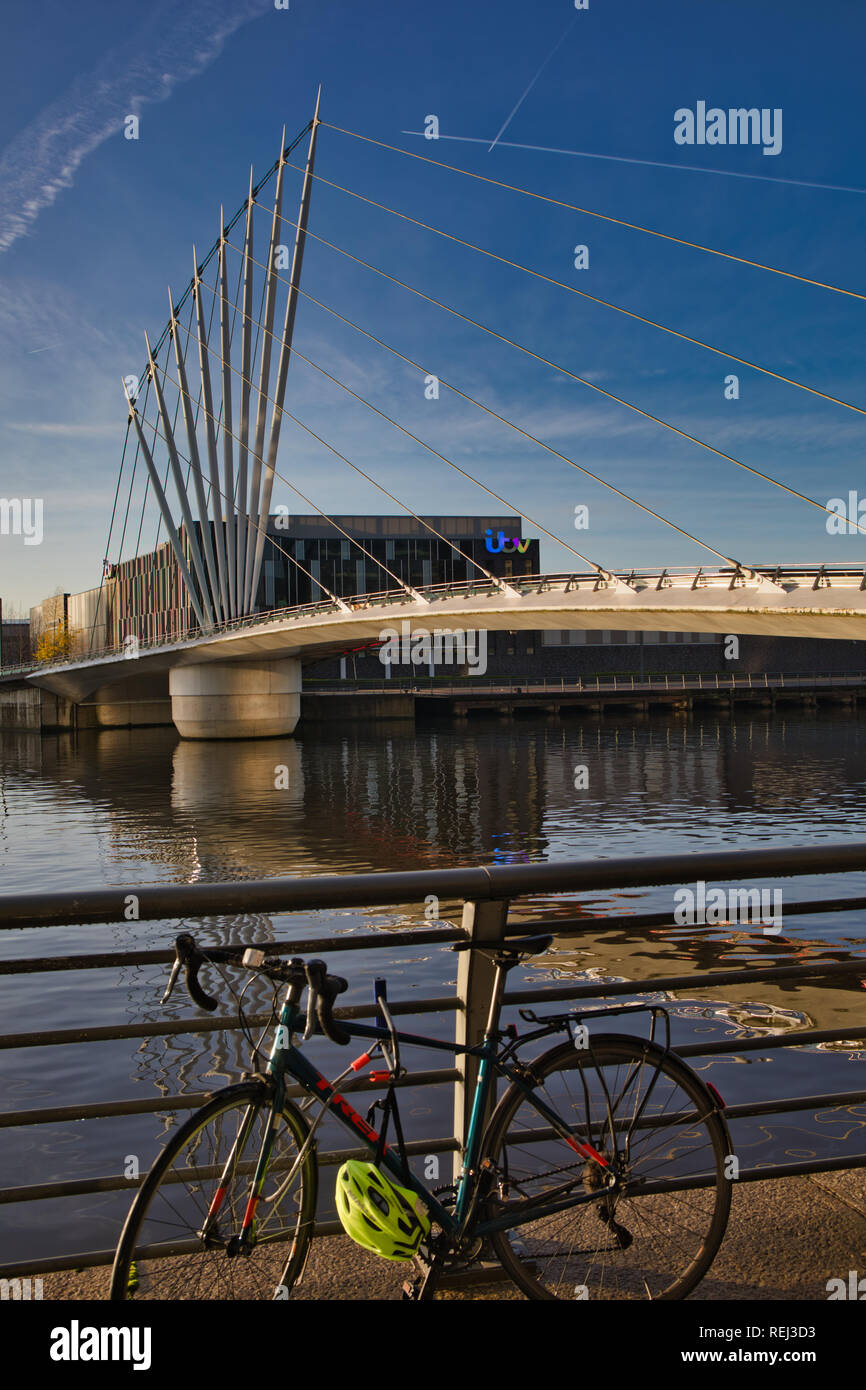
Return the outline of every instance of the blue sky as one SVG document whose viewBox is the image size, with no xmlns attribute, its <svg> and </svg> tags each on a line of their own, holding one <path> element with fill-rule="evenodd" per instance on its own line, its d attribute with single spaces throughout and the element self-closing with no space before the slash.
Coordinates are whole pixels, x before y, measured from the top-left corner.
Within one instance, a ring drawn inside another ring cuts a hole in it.
<svg viewBox="0 0 866 1390">
<path fill-rule="evenodd" d="M 166 284 L 179 296 L 189 279 L 193 241 L 202 252 L 215 239 L 220 203 L 233 213 L 245 196 L 251 161 L 259 178 L 276 158 L 283 124 L 291 137 L 307 122 L 321 80 L 324 121 L 547 196 L 862 293 L 866 194 L 802 185 L 829 184 L 864 190 L 862 72 L 866 11 L 842 0 L 816 6 L 803 0 L 731 0 L 726 6 L 597 0 L 578 13 L 570 0 L 441 0 L 434 6 L 411 0 L 291 0 L 287 11 L 266 0 L 193 0 L 137 5 L 47 2 L 6 11 L 0 96 L 0 496 L 44 498 L 44 543 L 0 536 L 0 597 L 23 608 L 60 588 L 75 592 L 99 582 L 126 420 L 120 377 L 143 368 L 143 329 L 155 340 L 166 322 Z M 862 462 L 866 418 L 605 309 L 318 184 L 309 228 L 553 361 L 821 501 L 866 487 Z M 866 409 L 864 302 L 693 250 L 455 174 L 322 128 L 317 173 L 435 227 Z M 308 244 L 303 287 L 389 343 L 727 554 L 748 562 L 866 560 L 862 537 L 828 535 L 823 514 L 400 289 L 316 242 Z M 711 563 L 713 557 L 449 393 L 425 401 L 421 375 L 304 300 L 298 312 L 296 347 L 554 533 L 609 566 Z M 286 403 L 303 421 L 422 513 L 506 511 L 296 359 Z M 295 427 L 283 430 L 279 468 L 329 511 L 394 511 L 378 493 Z M 674 111 L 702 100 L 710 106 L 782 109 L 782 152 L 766 157 L 759 146 L 675 144 Z M 568 551 L 545 541 L 544 567 L 570 568 Z M 617 161 L 522 148 L 524 144 L 618 157 Z M 419 137 L 427 115 L 439 116 L 439 142 Z M 577 503 L 590 506 L 589 531 L 572 528 Z M 123 118 L 140 115 L 140 139 L 124 140 Z M 739 374 L 740 399 L 724 400 L 724 376 Z M 558 44 L 492 151 L 490 143 Z M 272 501 L 306 511 L 278 481 Z M 589 269 L 574 269 L 574 245 L 589 246 Z M 287 178 L 286 211 L 292 216 L 299 182 Z M 155 512 L 142 527 L 142 549 L 153 543 Z"/>
</svg>

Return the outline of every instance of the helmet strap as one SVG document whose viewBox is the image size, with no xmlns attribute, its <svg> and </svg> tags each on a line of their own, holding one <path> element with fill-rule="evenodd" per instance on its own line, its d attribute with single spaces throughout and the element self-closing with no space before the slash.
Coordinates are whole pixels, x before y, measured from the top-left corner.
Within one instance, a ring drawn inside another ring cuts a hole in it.
<svg viewBox="0 0 866 1390">
<path fill-rule="evenodd" d="M 376 1166 L 380 1166 L 386 1147 L 386 1139 L 389 1120 L 393 1117 L 394 1129 L 401 1166 L 403 1170 L 403 1180 L 408 1182 L 409 1170 L 404 1138 L 399 1113 L 399 1108 L 395 1092 L 395 1083 L 393 1077 L 384 1096 L 372 1103 L 367 1114 L 367 1121 L 369 1125 L 376 1110 L 382 1110 L 382 1122 L 379 1132 L 379 1137 L 373 1161 Z"/>
</svg>

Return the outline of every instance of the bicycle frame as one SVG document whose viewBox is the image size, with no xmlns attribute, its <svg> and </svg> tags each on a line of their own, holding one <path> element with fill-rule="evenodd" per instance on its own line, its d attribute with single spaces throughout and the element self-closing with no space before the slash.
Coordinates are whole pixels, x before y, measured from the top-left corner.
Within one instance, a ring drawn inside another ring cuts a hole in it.
<svg viewBox="0 0 866 1390">
<path fill-rule="evenodd" d="M 498 1035 L 487 1033 L 482 1044 L 471 1046 L 447 1042 L 420 1035 L 397 1032 L 399 1042 L 479 1058 L 480 1063 L 454 1211 L 448 1211 L 414 1174 L 406 1172 L 392 1148 L 386 1144 L 380 1161 L 400 1183 L 409 1186 L 420 1198 L 431 1216 L 451 1237 L 461 1238 L 472 1219 L 478 1180 L 477 1166 L 484 1134 L 484 1121 L 494 1076 L 501 1075 L 531 1096 L 535 1107 L 577 1154 L 607 1167 L 607 1161 L 590 1146 L 575 1140 L 560 1117 L 538 1096 L 516 1068 L 501 1060 L 497 1051 Z M 285 1100 L 285 1076 L 294 1078 L 310 1096 L 315 1098 L 374 1155 L 381 1137 L 294 1044 L 278 1045 L 303 1025 L 304 1015 L 287 999 L 283 1004 L 267 1070 L 276 1083 L 270 1124 L 259 1159 L 243 1223 L 244 1235 L 248 1237 L 264 1182 L 276 1128 L 276 1121 Z M 473 1234 L 479 1237 L 526 1222 L 525 1206 L 517 1216 L 501 1215 L 473 1226 Z M 392 1033 L 386 1028 L 343 1020 L 343 1025 L 354 1038 L 388 1042 Z M 574 1195 L 573 1190 L 566 1200 L 539 1204 L 539 1214 L 552 1214 L 558 1210 L 599 1199 L 599 1192 Z M 552 1035 L 557 1029 L 551 1025 L 523 1039 Z M 244 1142 L 243 1130 L 237 1143 Z"/>
</svg>

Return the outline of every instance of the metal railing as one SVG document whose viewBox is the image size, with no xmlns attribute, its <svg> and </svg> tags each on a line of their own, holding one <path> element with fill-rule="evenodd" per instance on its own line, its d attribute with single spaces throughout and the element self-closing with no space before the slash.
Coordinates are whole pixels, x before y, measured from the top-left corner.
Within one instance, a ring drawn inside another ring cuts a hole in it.
<svg viewBox="0 0 866 1390">
<path fill-rule="evenodd" d="M 305 694 L 399 693 L 432 694 L 439 696 L 548 695 L 627 694 L 631 692 L 649 694 L 681 691 L 800 690 L 809 688 L 826 689 L 866 687 L 866 674 L 845 674 L 823 673 L 814 675 L 757 673 L 732 674 L 700 673 L 691 675 L 663 673 L 649 676 L 627 674 L 548 678 L 505 682 L 493 676 L 487 680 L 469 675 L 458 683 L 443 677 L 423 677 L 380 679 L 351 678 L 306 681 Z"/>
<path fill-rule="evenodd" d="M 600 917 L 509 917 L 510 904 L 521 897 L 698 882 L 740 882 L 758 879 L 866 871 L 866 842 L 836 845 L 427 871 L 107 889 L 0 896 L 0 931 L 125 922 L 130 890 L 136 897 L 137 921 L 189 920 L 212 914 L 285 913 L 346 907 L 380 907 L 424 902 L 432 892 L 442 903 L 463 900 L 461 923 L 352 935 L 250 942 L 266 952 L 323 953 L 447 944 L 469 935 L 479 943 L 494 944 L 515 935 L 546 931 L 567 942 L 588 932 L 648 930 L 672 922 L 672 910 Z M 505 1006 L 616 998 L 675 990 L 715 990 L 744 983 L 795 981 L 810 978 L 834 983 L 866 975 L 866 959 L 716 970 L 634 981 L 567 983 L 506 991 Z M 493 982 L 493 965 L 484 953 L 466 951 L 459 954 L 456 995 L 395 999 L 390 1006 L 394 1016 L 454 1012 L 456 1042 L 474 1044 L 482 1039 Z M 233 1014 L 175 1021 L 11 1032 L 0 1036 L 2 1050 L 229 1031 L 238 1025 Z M 100 1099 L 85 1105 L 51 1106 L 0 1113 L 0 1129 L 197 1109 L 211 1092 L 189 1091 L 143 1098 Z M 474 1059 L 461 1057 L 453 1067 L 409 1072 L 401 1086 L 454 1086 L 453 1133 L 411 1140 L 409 1153 L 453 1154 L 456 1168 L 469 1119 L 468 1110 L 475 1074 Z M 172 950 L 156 949 L 0 959 L 0 975 L 26 975 L 170 963 Z M 866 1027 L 788 1029 L 783 1036 L 742 1037 L 732 1041 L 688 1043 L 674 1048 L 683 1057 L 729 1055 L 787 1047 L 866 1040 Z M 119 1173 L 8 1186 L 0 1191 L 0 1205 L 127 1190 L 135 1185 Z M 866 1101 L 866 1089 L 820 1095 L 777 1097 L 727 1107 L 729 1120 L 849 1106 Z M 0 1265 L 0 1278 L 110 1263 L 114 1250 L 82 1249 L 73 1254 L 21 1259 Z M 866 1165 L 866 1153 L 740 1170 L 740 1182 Z M 866 910 L 866 895 L 788 902 L 785 917 Z M 337 1017 L 360 1019 L 375 1016 L 375 1006 L 354 1005 L 335 1010 Z M 350 1153 L 343 1149 L 320 1155 L 324 1164 L 343 1162 Z M 359 1079 L 346 1083 L 346 1090 L 377 1090 L 377 1084 Z M 249 1015 L 250 1027 L 265 1027 L 271 1012 Z M 341 1229 L 332 1221 L 316 1228 L 324 1235 Z"/>
</svg>

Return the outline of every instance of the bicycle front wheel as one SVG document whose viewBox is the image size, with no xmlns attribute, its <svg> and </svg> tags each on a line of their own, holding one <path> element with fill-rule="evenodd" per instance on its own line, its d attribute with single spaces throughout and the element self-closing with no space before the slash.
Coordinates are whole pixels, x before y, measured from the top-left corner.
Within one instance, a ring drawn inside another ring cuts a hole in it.
<svg viewBox="0 0 866 1390">
<path fill-rule="evenodd" d="M 201 1300 L 275 1299 L 285 1297 L 302 1272 L 314 1226 L 317 1195 L 316 1155 L 305 1116 L 290 1102 L 280 1112 L 264 1186 L 256 1208 L 251 1249 L 241 1249 L 239 1238 L 258 1159 L 272 1113 L 271 1089 L 260 1081 L 235 1085 L 219 1093 L 181 1126 L 148 1173 L 127 1217 L 115 1257 L 110 1299 Z"/>
<path fill-rule="evenodd" d="M 492 1116 L 485 1149 L 493 1184 L 485 1215 L 490 1219 L 507 1215 L 519 1218 L 519 1225 L 492 1233 L 492 1243 L 502 1265 L 521 1290 L 534 1299 L 682 1299 L 698 1284 L 714 1258 L 727 1224 L 732 1191 L 724 1168 L 729 1145 L 726 1125 L 708 1088 L 682 1061 L 653 1044 L 623 1035 L 604 1035 L 584 1050 L 565 1043 L 531 1064 L 536 1083 L 531 1093 L 512 1083 Z M 553 1109 L 567 1137 L 538 1109 L 537 1099 Z"/>
</svg>

